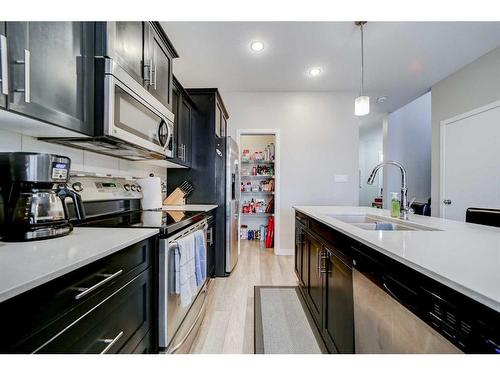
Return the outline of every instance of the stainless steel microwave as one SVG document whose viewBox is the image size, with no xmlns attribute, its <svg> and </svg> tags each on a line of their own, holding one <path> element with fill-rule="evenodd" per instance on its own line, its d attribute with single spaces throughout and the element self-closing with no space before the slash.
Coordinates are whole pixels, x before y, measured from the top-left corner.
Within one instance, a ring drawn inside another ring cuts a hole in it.
<svg viewBox="0 0 500 375">
<path fill-rule="evenodd" d="M 130 160 L 136 160 L 165 159 L 173 156 L 174 114 L 159 101 L 115 62 L 111 58 L 96 57 L 95 74 L 95 132 L 93 137 L 72 137 L 44 138 L 44 140 L 69 146 Z"/>
</svg>

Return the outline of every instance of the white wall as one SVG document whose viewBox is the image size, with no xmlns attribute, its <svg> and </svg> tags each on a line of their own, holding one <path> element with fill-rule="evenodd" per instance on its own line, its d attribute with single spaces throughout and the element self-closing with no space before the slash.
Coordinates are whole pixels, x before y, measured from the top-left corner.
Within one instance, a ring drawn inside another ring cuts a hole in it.
<svg viewBox="0 0 500 375">
<path fill-rule="evenodd" d="M 276 92 L 224 92 L 223 97 L 229 112 L 230 135 L 236 139 L 237 129 L 280 129 L 281 156 L 280 163 L 281 212 L 280 245 L 282 249 L 294 249 L 294 216 L 293 205 L 358 205 L 358 123 L 353 113 L 353 105 L 354 95 L 338 93 Z M 334 183 L 334 174 L 344 174 L 348 176 L 348 183 Z"/>
<path fill-rule="evenodd" d="M 380 170 L 373 185 L 368 185 L 367 180 L 374 166 L 376 166 L 380 161 L 380 157 L 383 153 L 383 133 L 382 122 L 378 126 L 376 125 L 368 127 L 360 128 L 359 135 L 359 168 L 360 174 L 359 203 L 360 206 L 370 206 L 373 201 L 374 197 L 378 196 L 380 192 L 379 187 L 382 187 L 383 171 Z"/>
<path fill-rule="evenodd" d="M 118 175 L 125 175 L 133 177 L 145 177 L 152 173 L 159 177 L 166 178 L 166 169 L 161 167 L 148 165 L 140 162 L 129 161 L 72 148 L 40 141 L 35 138 L 1 129 L 1 122 L 0 125 L 0 152 L 9 152 L 18 151 L 48 153 L 52 153 L 66 156 L 71 159 L 71 170 L 78 171 Z"/>
<path fill-rule="evenodd" d="M 431 195 L 431 93 L 429 92 L 388 115 L 386 142 L 384 160 L 392 160 L 400 162 L 406 168 L 408 175 L 408 197 L 411 201 L 414 196 L 418 202 L 426 202 Z M 388 207 L 390 200 L 390 192 L 400 192 L 401 184 L 401 172 L 396 168 L 390 166 L 384 169 L 387 177 L 384 193 L 384 206 Z"/>
<path fill-rule="evenodd" d="M 496 101 L 500 99 L 500 48 L 497 48 L 441 81 L 432 87 L 432 202 L 439 202 L 440 180 L 440 122 L 455 116 Z M 439 216 L 439 204 L 432 204 L 432 216 Z M 464 139 L 464 145 L 470 149 L 479 149 L 480 145 L 469 145 Z"/>
</svg>

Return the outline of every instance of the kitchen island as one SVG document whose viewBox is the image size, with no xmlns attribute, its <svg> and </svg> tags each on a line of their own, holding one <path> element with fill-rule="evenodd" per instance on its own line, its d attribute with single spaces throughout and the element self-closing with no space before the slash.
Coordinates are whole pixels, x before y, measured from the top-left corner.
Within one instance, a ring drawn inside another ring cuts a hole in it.
<svg viewBox="0 0 500 375">
<path fill-rule="evenodd" d="M 332 352 L 452 352 L 456 348 L 464 352 L 494 352 L 498 350 L 498 332 L 500 320 L 500 229 L 478 225 L 435 218 L 411 215 L 408 221 L 390 218 L 389 211 L 366 207 L 296 206 L 296 219 L 295 269 L 308 307 L 325 340 Z M 362 304 L 370 299 L 360 293 L 369 291 L 372 296 L 381 291 L 380 301 L 388 295 L 392 297 L 384 306 L 396 300 L 399 306 L 384 314 L 378 307 L 380 322 L 402 307 L 416 319 L 411 326 L 425 322 L 417 331 L 420 335 L 427 328 L 433 328 L 421 337 L 427 344 L 433 336 L 436 346 L 406 346 L 396 342 L 401 336 L 412 335 L 413 342 L 419 342 L 416 333 L 404 331 L 397 335 L 397 329 L 406 328 L 399 320 L 386 327 L 392 338 L 387 341 L 378 336 L 373 346 L 360 339 L 361 330 L 376 329 L 376 333 L 383 331 L 383 327 L 363 327 L 359 323 L 374 315 L 376 300 L 369 307 Z M 443 337 L 454 347 L 446 347 Z M 380 287 L 370 289 L 372 284 Z M 369 279 L 372 283 L 363 283 Z"/>
</svg>

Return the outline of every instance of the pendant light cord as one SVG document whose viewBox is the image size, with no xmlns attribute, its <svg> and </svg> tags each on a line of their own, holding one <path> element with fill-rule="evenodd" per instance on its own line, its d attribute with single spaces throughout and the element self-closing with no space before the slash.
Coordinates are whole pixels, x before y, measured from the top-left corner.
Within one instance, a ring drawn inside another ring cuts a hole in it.
<svg viewBox="0 0 500 375">
<path fill-rule="evenodd" d="M 363 96 L 364 94 L 364 47 L 363 28 L 363 23 L 360 23 L 361 39 L 361 92 L 360 96 Z"/>
</svg>

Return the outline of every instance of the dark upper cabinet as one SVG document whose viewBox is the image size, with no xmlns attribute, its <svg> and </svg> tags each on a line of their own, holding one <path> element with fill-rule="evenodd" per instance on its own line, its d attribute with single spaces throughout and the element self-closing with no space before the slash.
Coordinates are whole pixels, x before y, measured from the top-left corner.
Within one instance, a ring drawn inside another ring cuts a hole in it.
<svg viewBox="0 0 500 375">
<path fill-rule="evenodd" d="M 174 157 L 172 161 L 185 166 L 191 166 L 192 158 L 192 142 L 193 124 L 196 119 L 196 108 L 191 98 L 174 76 L 173 82 L 172 99 L 172 111 L 175 117 L 174 122 Z"/>
<path fill-rule="evenodd" d="M 133 21 L 123 22 L 97 22 L 97 54 L 111 58 L 118 64 L 133 78 L 143 86 L 158 100 L 172 111 L 172 75 L 173 59 L 179 56 L 158 22 L 147 22 Z"/>
<path fill-rule="evenodd" d="M 180 116 L 178 137 L 179 143 L 182 147 L 182 159 L 186 164 L 190 165 L 191 161 L 191 139 L 192 119 L 193 117 L 191 104 L 184 97 L 181 103 L 181 111 Z"/>
<path fill-rule="evenodd" d="M 5 22 L 0 22 L 0 107 L 6 108 L 8 91 L 8 67 L 7 44 L 7 40 L 5 26 Z"/>
<path fill-rule="evenodd" d="M 147 67 L 143 61 L 144 57 L 144 31 L 146 22 L 134 21 L 121 21 L 117 22 L 98 23 L 98 32 L 108 33 L 105 41 L 106 44 L 103 51 L 97 53 L 110 57 L 138 82 L 145 85 L 149 73 L 145 70 Z"/>
<path fill-rule="evenodd" d="M 177 56 L 170 45 L 165 39 L 160 30 L 154 23 L 147 23 L 145 31 L 145 40 L 144 59 L 146 63 L 150 68 L 149 74 L 148 91 L 167 107 L 172 109 L 172 66 L 173 58 Z"/>
<path fill-rule="evenodd" d="M 227 133 L 227 123 L 228 115 L 226 110 L 221 100 L 218 100 L 221 98 L 217 98 L 215 112 L 216 117 L 215 120 L 215 128 L 216 136 L 219 137 L 225 137 Z"/>
<path fill-rule="evenodd" d="M 90 22 L 6 22 L 6 30 L 8 45 L 9 77 L 9 93 L 7 105 L 8 109 L 28 116 L 89 135 L 93 133 L 93 89 L 94 23 Z"/>
</svg>

